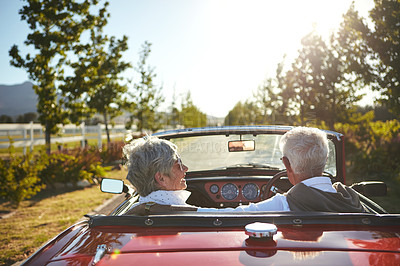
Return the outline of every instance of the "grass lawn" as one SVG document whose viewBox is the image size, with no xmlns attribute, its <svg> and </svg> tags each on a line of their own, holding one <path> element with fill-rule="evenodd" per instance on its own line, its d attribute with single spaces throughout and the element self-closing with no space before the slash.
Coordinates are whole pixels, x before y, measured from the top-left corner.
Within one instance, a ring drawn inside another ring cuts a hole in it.
<svg viewBox="0 0 400 266">
<path fill-rule="evenodd" d="M 77 221 L 82 218 L 84 214 L 91 212 L 106 200 L 111 198 L 114 194 L 102 193 L 97 185 L 91 187 L 80 189 L 64 188 L 51 191 L 47 190 L 40 193 L 31 199 L 22 202 L 19 208 L 13 212 L 9 218 L 0 219 L 0 251 L 0 265 L 10 265 L 14 263 L 25 259 L 30 255 L 35 252 L 38 248 Z M 108 177 L 123 179 L 127 174 L 124 170 L 109 172 Z M 0 202 L 0 212 L 5 213 L 11 211 L 9 204 L 5 202 Z"/>
</svg>

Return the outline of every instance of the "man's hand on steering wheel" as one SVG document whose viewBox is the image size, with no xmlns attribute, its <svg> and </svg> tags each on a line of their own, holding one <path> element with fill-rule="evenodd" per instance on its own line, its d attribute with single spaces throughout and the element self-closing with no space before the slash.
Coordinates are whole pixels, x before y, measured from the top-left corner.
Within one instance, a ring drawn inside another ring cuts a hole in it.
<svg viewBox="0 0 400 266">
<path fill-rule="evenodd" d="M 263 188 L 263 193 L 261 196 L 261 200 L 265 200 L 271 197 L 272 197 L 273 193 L 277 194 L 276 193 L 278 192 L 281 193 L 281 190 L 275 186 L 273 190 L 271 190 L 271 189 L 275 183 L 276 182 L 282 177 L 285 176 L 287 176 L 287 174 L 286 170 L 285 170 L 275 174 L 268 182 L 264 189 Z"/>
</svg>

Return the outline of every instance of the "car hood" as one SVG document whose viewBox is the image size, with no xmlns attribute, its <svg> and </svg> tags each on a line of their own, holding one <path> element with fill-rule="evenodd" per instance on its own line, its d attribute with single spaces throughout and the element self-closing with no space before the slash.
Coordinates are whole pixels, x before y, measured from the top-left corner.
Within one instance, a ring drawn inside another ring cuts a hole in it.
<svg viewBox="0 0 400 266">
<path fill-rule="evenodd" d="M 178 265 L 186 264 L 195 265 L 214 264 L 233 265 L 251 265 L 264 264 L 286 265 L 292 263 L 313 265 L 319 265 L 329 261 L 335 264 L 342 264 L 369 265 L 373 264 L 388 265 L 400 265 L 400 226 L 362 226 L 334 225 L 278 226 L 278 232 L 271 241 L 258 241 L 249 239 L 242 228 L 178 228 L 174 227 L 156 228 L 124 226 L 100 226 L 91 228 L 87 222 L 81 222 L 65 231 L 46 245 L 27 261 L 26 264 L 39 265 L 89 264 L 104 265 L 163 265 L 167 264 Z"/>
</svg>

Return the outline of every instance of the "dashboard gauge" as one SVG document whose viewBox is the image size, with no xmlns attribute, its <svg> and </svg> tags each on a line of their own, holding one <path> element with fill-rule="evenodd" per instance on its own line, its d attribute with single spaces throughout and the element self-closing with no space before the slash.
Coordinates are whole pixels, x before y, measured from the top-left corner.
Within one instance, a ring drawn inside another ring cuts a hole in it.
<svg viewBox="0 0 400 266">
<path fill-rule="evenodd" d="M 231 183 L 228 183 L 223 186 L 222 186 L 221 190 L 221 194 L 224 199 L 228 200 L 232 200 L 236 198 L 239 194 L 239 190 L 237 186 Z"/>
<path fill-rule="evenodd" d="M 243 197 L 249 200 L 253 200 L 257 198 L 258 197 L 260 192 L 259 188 L 256 184 L 252 183 L 248 183 L 243 187 L 242 192 Z"/>
<path fill-rule="evenodd" d="M 210 186 L 210 192 L 214 194 L 216 194 L 219 190 L 219 189 L 218 185 L 214 184 Z"/>
</svg>

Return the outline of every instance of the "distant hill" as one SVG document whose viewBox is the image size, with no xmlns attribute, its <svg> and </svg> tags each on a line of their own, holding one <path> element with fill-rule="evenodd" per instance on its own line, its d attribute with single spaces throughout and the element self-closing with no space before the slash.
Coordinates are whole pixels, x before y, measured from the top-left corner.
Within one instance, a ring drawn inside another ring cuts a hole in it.
<svg viewBox="0 0 400 266">
<path fill-rule="evenodd" d="M 12 117 L 16 117 L 23 114 L 31 112 L 36 112 L 37 96 L 34 91 L 32 87 L 33 84 L 30 82 L 25 82 L 21 84 L 11 85 L 0 85 L 0 115 L 7 115 Z M 209 125 L 215 126 L 219 126 L 224 124 L 224 118 L 220 118 L 211 116 L 207 116 L 207 120 Z M 128 120 L 129 114 L 125 114 L 121 116 L 114 119 L 117 124 L 124 123 Z M 102 120 L 102 116 L 97 116 L 100 121 Z"/>
<path fill-rule="evenodd" d="M 0 85 L 0 115 L 18 116 L 19 115 L 30 112 L 36 112 L 37 96 L 34 91 L 32 87 L 33 84 L 30 82 L 25 82 L 21 84 L 11 85 Z"/>
</svg>

